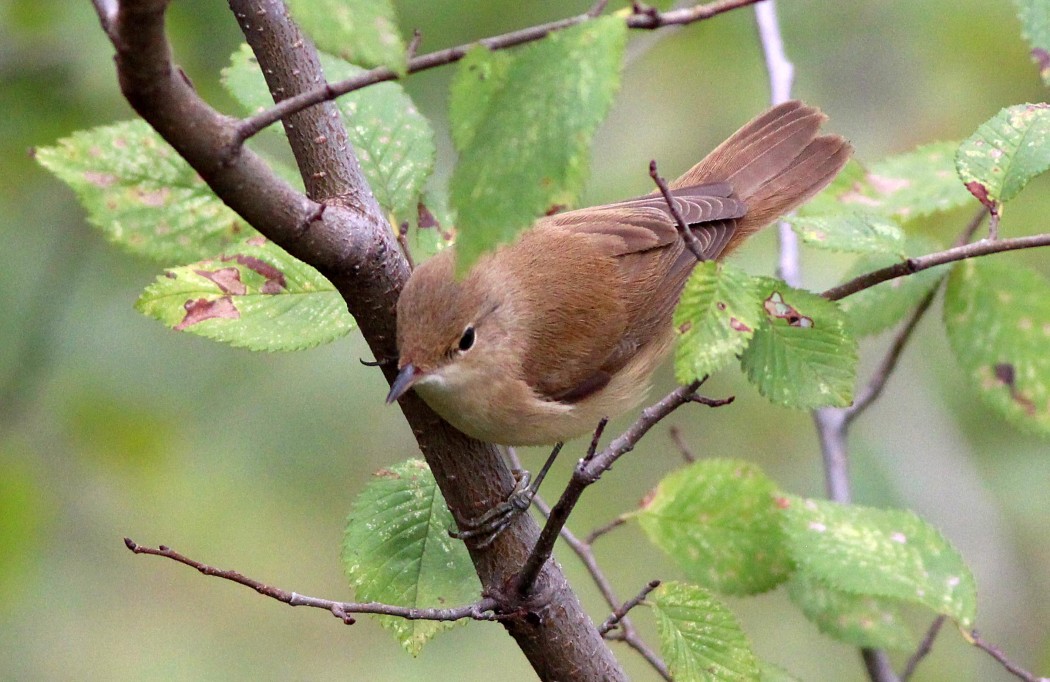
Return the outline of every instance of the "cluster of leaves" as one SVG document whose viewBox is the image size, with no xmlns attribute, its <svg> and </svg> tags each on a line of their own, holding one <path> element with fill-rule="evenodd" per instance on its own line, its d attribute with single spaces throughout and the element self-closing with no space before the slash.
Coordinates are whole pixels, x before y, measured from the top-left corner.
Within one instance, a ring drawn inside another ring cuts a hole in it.
<svg viewBox="0 0 1050 682">
<path fill-rule="evenodd" d="M 952 618 L 962 629 L 973 626 L 977 594 L 973 577 L 957 551 L 936 530 L 910 512 L 843 505 L 785 494 L 755 466 L 742 461 L 715 459 L 694 463 L 665 477 L 639 510 L 624 515 L 627 520 L 636 520 L 651 542 L 674 559 L 690 582 L 665 582 L 646 598 L 658 625 L 662 652 L 676 680 L 757 679 L 770 668 L 757 660 L 741 627 L 718 595 L 754 595 L 785 584 L 792 600 L 824 633 L 859 646 L 908 649 L 917 642 L 901 615 L 902 607 L 915 604 Z M 414 606 L 455 605 L 473 602 L 479 588 L 464 547 L 447 539 L 452 520 L 424 462 L 410 461 L 379 473 L 356 502 L 347 528 L 344 558 L 359 598 Z M 415 655 L 431 637 L 455 624 L 381 618 L 406 648 Z"/>
</svg>

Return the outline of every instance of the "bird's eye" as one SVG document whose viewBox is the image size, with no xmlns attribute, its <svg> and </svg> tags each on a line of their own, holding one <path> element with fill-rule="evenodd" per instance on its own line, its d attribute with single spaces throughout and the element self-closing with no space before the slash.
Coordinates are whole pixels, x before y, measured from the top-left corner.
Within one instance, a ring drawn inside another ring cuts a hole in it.
<svg viewBox="0 0 1050 682">
<path fill-rule="evenodd" d="M 473 345 L 475 341 L 475 331 L 473 326 L 469 324 L 464 331 L 458 343 L 458 349 L 463 352 L 469 350 Z"/>
</svg>

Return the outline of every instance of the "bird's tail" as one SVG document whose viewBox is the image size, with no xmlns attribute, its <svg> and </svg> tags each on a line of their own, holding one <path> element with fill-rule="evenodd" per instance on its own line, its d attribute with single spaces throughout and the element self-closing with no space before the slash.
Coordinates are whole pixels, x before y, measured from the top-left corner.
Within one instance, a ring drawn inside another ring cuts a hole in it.
<svg viewBox="0 0 1050 682">
<path fill-rule="evenodd" d="M 852 151 L 851 145 L 839 135 L 818 135 L 820 126 L 828 118 L 819 110 L 797 101 L 789 101 L 771 109 L 749 122 L 673 183 L 671 189 L 728 181 L 735 197 L 743 200 L 747 207 L 746 215 L 738 220 L 733 236 L 721 254 L 726 254 L 747 238 L 780 216 L 788 213 L 812 197 L 827 185 L 845 165 Z"/>
</svg>

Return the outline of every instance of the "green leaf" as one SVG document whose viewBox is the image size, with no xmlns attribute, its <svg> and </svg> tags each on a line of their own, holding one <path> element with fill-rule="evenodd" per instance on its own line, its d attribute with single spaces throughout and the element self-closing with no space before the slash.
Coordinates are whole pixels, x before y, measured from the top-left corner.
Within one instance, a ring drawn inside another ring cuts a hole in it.
<svg viewBox="0 0 1050 682">
<path fill-rule="evenodd" d="M 959 554 L 937 530 L 909 511 L 878 509 L 789 496 L 785 498 L 785 526 L 794 559 L 802 572 L 834 589 L 852 594 L 888 598 L 924 605 L 955 620 L 964 628 L 972 627 L 976 608 L 976 589 L 973 576 Z"/>
<path fill-rule="evenodd" d="M 684 384 L 699 379 L 720 369 L 745 349 L 761 319 L 761 302 L 754 282 L 746 273 L 732 266 L 712 261 L 697 264 L 685 286 L 674 314 L 674 324 L 679 336 L 676 348 L 675 368 L 677 380 Z"/>
<path fill-rule="evenodd" d="M 952 268 L 946 292 L 944 314 L 949 340 L 960 365 L 985 401 L 1014 424 L 1044 434 L 1050 434 L 1050 282 L 1032 270 L 1003 261 L 984 258 L 961 261 Z"/>
<path fill-rule="evenodd" d="M 796 233 L 808 245 L 829 250 L 857 253 L 887 253 L 904 256 L 904 234 L 893 220 L 872 212 L 857 210 L 832 214 L 803 216 L 790 216 L 786 218 Z"/>
<path fill-rule="evenodd" d="M 1046 0 L 1015 0 L 1023 36 L 1031 47 L 1030 53 L 1033 60 L 1040 68 L 1040 75 L 1046 85 L 1050 85 L 1050 2 Z"/>
<path fill-rule="evenodd" d="M 866 172 L 857 162 L 851 162 L 829 187 L 800 211 L 804 216 L 860 210 L 885 216 L 902 222 L 967 205 L 973 198 L 958 180 L 954 164 L 955 155 L 958 144 L 954 142 L 940 142 L 919 147 L 911 152 L 887 158 L 872 164 Z"/>
<path fill-rule="evenodd" d="M 456 235 L 452 213 L 447 204 L 447 196 L 444 192 L 428 190 L 417 205 L 415 221 L 409 223 L 407 238 L 409 250 L 417 266 L 437 253 L 452 245 L 455 241 Z"/>
<path fill-rule="evenodd" d="M 947 272 L 949 266 L 939 266 L 917 272 L 911 275 L 890 280 L 860 291 L 839 301 L 839 306 L 846 316 L 849 330 L 857 336 L 864 336 L 878 333 L 891 327 L 902 319 L 931 291 L 936 288 Z M 901 259 L 888 254 L 873 254 L 860 257 L 843 280 L 848 281 L 858 276 L 898 263 Z M 940 250 L 940 246 L 931 240 L 912 236 L 904 245 L 908 256 L 916 256 Z"/>
<path fill-rule="evenodd" d="M 506 87 L 506 83 L 514 57 L 511 53 L 504 51 L 493 52 L 484 46 L 478 45 L 468 51 L 459 63 L 450 88 L 449 117 L 453 142 L 457 150 L 463 151 L 469 147 L 478 128 L 484 121 L 494 98 Z"/>
<path fill-rule="evenodd" d="M 343 95 L 336 102 L 363 171 L 380 205 L 387 211 L 393 213 L 395 222 L 413 219 L 423 188 L 433 169 L 436 154 L 433 131 L 428 123 L 399 83 L 385 82 Z M 232 56 L 230 65 L 223 71 L 223 83 L 231 94 L 251 113 L 273 105 L 263 77 L 249 48 L 243 44 Z M 321 55 L 321 63 L 327 78 L 332 81 L 346 79 L 364 72 L 360 68 L 330 55 Z"/>
<path fill-rule="evenodd" d="M 386 66 L 403 75 L 407 64 L 407 51 L 398 31 L 396 14 L 391 0 L 289 0 L 288 4 L 296 21 L 320 49 L 366 67 Z"/>
<path fill-rule="evenodd" d="M 326 343 L 346 334 L 354 325 L 341 296 L 327 280 L 311 267 L 292 257 L 275 245 L 259 237 L 229 250 L 220 257 L 168 270 L 143 292 L 136 304 L 136 309 L 179 331 L 186 331 L 235 346 L 267 351 L 298 350 Z"/>
<path fill-rule="evenodd" d="M 633 513 L 648 538 L 676 562 L 690 579 L 710 589 L 729 594 L 752 594 L 769 590 L 785 580 L 792 570 L 792 562 L 786 550 L 776 498 L 776 485 L 753 465 L 741 461 L 719 459 L 699 461 L 664 478 L 640 510 Z"/>
<path fill-rule="evenodd" d="M 420 608 L 449 607 L 472 603 L 479 598 L 481 587 L 464 545 L 448 536 L 447 529 L 455 525 L 426 463 L 420 460 L 409 460 L 377 474 L 353 504 L 345 534 L 343 560 L 350 583 L 354 586 L 357 599 Z M 410 620 L 388 616 L 376 616 L 383 626 L 393 631 L 403 647 L 417 656 L 424 644 L 437 634 L 454 626 L 455 622 Z"/>
<path fill-rule="evenodd" d="M 992 210 L 1018 194 L 1031 179 L 1050 168 L 1050 103 L 1016 105 L 1005 109 L 980 126 L 975 133 L 960 146 L 956 156 L 956 164 L 959 176 L 973 195 Z"/>
<path fill-rule="evenodd" d="M 36 157 L 38 161 L 72 188 L 88 212 L 89 221 L 101 230 L 109 240 L 133 253 L 166 263 L 185 263 L 215 255 L 231 244 L 257 235 L 252 228 L 217 198 L 192 168 L 143 121 L 136 120 L 74 133 L 53 146 L 37 149 Z"/>
<path fill-rule="evenodd" d="M 845 317 L 835 304 L 811 292 L 795 289 L 776 279 L 760 278 L 760 289 L 765 315 L 741 361 L 749 380 L 772 402 L 790 407 L 803 408 L 849 405 L 852 400 L 857 358 L 857 342 L 846 330 Z"/>
<path fill-rule="evenodd" d="M 646 598 L 655 613 L 661 645 L 661 652 L 676 682 L 701 682 L 756 681 L 760 679 L 758 665 L 746 636 L 731 611 L 701 587 L 684 583 L 668 582 L 662 584 Z"/>
<path fill-rule="evenodd" d="M 452 86 L 450 119 L 461 154 L 451 181 L 451 199 L 458 216 L 457 266 L 465 271 L 482 252 L 511 239 L 538 216 L 556 208 L 574 204 L 587 175 L 591 137 L 606 114 L 618 85 L 622 53 L 626 38 L 626 25 L 620 17 L 604 17 L 554 34 L 519 49 L 509 59 L 506 55 L 492 56 L 475 51 L 467 64 L 461 66 Z"/>
<path fill-rule="evenodd" d="M 909 650 L 913 649 L 916 643 L 913 635 L 901 616 L 898 602 L 865 595 L 854 594 L 832 588 L 804 571 L 797 571 L 787 583 L 788 593 L 793 602 L 798 605 L 807 618 L 816 624 L 820 631 L 838 640 L 857 646 L 864 647 Z"/>
</svg>

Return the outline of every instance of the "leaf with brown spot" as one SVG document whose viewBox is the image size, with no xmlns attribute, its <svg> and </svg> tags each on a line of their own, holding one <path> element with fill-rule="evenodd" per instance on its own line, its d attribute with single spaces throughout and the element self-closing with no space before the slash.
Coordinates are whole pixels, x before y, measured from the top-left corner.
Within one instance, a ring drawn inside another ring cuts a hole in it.
<svg viewBox="0 0 1050 682">
<path fill-rule="evenodd" d="M 1023 428 L 1050 436 L 1050 283 L 1037 272 L 1000 259 L 973 259 L 955 264 L 948 279 L 944 307 L 944 319 L 952 349 L 971 384 L 985 402 L 1011 422 Z"/>
<path fill-rule="evenodd" d="M 210 300 L 203 298 L 186 301 L 184 305 L 185 314 L 182 320 L 172 328 L 181 331 L 207 320 L 218 319 L 239 319 L 240 315 L 230 296 L 224 296 L 218 299 Z"/>
<path fill-rule="evenodd" d="M 263 276 L 266 280 L 261 289 L 262 293 L 267 294 L 275 294 L 286 288 L 286 283 L 284 275 L 281 271 L 268 263 L 258 258 L 242 254 L 235 254 L 232 256 L 223 256 L 222 260 L 227 263 L 232 259 L 259 274 Z"/>
<path fill-rule="evenodd" d="M 956 155 L 956 165 L 959 176 L 974 195 L 991 210 L 997 210 L 999 204 L 1010 201 L 1035 177 L 1050 169 L 1050 104 L 1040 103 L 1011 106 L 1004 109 L 980 126 L 975 133 L 960 146 Z"/>
<path fill-rule="evenodd" d="M 240 278 L 240 273 L 238 268 L 221 268 L 217 270 L 194 270 L 195 273 L 210 280 L 216 284 L 224 293 L 236 295 L 244 295 L 246 292 L 246 288 Z"/>
<path fill-rule="evenodd" d="M 852 401 L 857 358 L 857 342 L 846 329 L 845 318 L 838 306 L 814 293 L 793 288 L 781 281 L 770 278 L 756 278 L 765 314 L 740 360 L 749 380 L 773 403 L 798 408 L 813 408 L 827 406 L 844 407 Z"/>
<path fill-rule="evenodd" d="M 230 344 L 255 350 L 296 350 L 324 343 L 343 335 L 353 327 L 341 296 L 317 271 L 293 258 L 269 241 L 260 246 L 244 242 L 232 253 L 219 259 L 225 266 L 216 268 L 216 261 L 210 260 L 169 270 L 145 290 L 136 305 L 138 310 L 180 331 L 187 331 Z"/>
<path fill-rule="evenodd" d="M 910 152 L 876 161 L 867 168 L 852 160 L 828 187 L 800 209 L 799 214 L 803 216 L 832 216 L 840 213 L 860 211 L 903 222 L 966 205 L 973 199 L 959 181 L 954 163 L 958 142 L 941 142 L 918 147 Z"/>
<path fill-rule="evenodd" d="M 1050 85 L 1050 39 L 1050 11 L 1045 0 L 1015 0 L 1017 15 L 1021 25 L 1021 33 L 1031 47 L 1030 54 L 1033 60 L 1039 66 L 1039 74 L 1045 84 Z"/>
<path fill-rule="evenodd" d="M 686 284 L 674 314 L 674 322 L 679 334 L 676 348 L 675 363 L 676 377 L 684 384 L 719 370 L 745 349 L 761 318 L 760 300 L 753 280 L 746 273 L 726 264 L 707 261 L 697 265 Z"/>
</svg>

